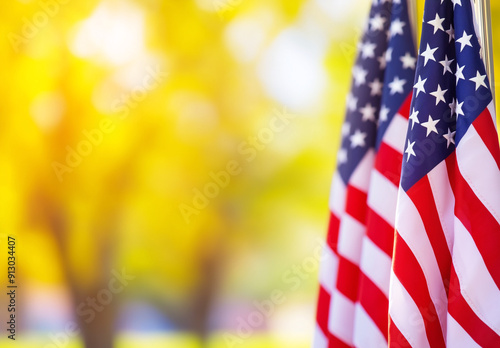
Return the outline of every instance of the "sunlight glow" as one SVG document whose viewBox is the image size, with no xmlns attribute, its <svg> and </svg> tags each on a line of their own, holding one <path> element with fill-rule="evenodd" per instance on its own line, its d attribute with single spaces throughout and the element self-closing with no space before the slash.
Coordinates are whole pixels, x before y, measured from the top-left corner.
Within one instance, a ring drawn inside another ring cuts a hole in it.
<svg viewBox="0 0 500 348">
<path fill-rule="evenodd" d="M 144 44 L 144 15 L 140 9 L 128 3 L 124 2 L 113 3 L 105 2 L 99 5 L 90 17 L 77 25 L 76 31 L 70 42 L 70 49 L 77 56 L 85 58 L 92 58 L 105 61 L 109 63 L 118 65 L 130 62 L 142 55 L 145 49 Z"/>
<path fill-rule="evenodd" d="M 266 12 L 262 12 L 252 15 L 242 16 L 232 21 L 228 26 L 225 32 L 225 41 L 235 58 L 244 63 L 248 63 L 256 59 L 262 50 L 268 34 L 271 30 L 273 23 L 273 17 L 272 13 Z"/>
<path fill-rule="evenodd" d="M 264 55 L 259 67 L 259 76 L 268 94 L 285 106 L 297 110 L 304 110 L 318 103 L 327 82 L 326 78 L 327 74 L 323 66 L 324 50 L 322 47 L 317 47 L 301 29 L 292 27 L 283 31 L 274 41 Z"/>
</svg>

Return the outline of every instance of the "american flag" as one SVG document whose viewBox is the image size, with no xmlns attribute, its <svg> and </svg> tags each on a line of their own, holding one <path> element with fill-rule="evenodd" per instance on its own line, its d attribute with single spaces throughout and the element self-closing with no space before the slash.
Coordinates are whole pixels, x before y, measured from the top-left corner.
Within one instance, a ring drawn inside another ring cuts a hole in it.
<svg viewBox="0 0 500 348">
<path fill-rule="evenodd" d="M 426 0 L 421 40 L 402 168 L 402 173 L 397 205 L 396 233 L 389 293 L 389 343 L 391 347 L 500 347 L 500 154 L 491 89 L 482 59 L 481 49 L 476 32 L 472 0 Z"/>
<path fill-rule="evenodd" d="M 347 112 L 342 131 L 343 137 L 337 160 L 337 169 L 334 175 L 330 200 L 330 221 L 325 251 L 326 255 L 320 269 L 320 286 L 314 347 L 388 347 L 388 310 L 389 284 L 393 246 L 397 198 L 413 82 L 416 64 L 416 50 L 406 0 L 381 0 L 373 1 L 367 26 L 359 46 L 357 60 L 353 70 L 352 90 L 347 102 Z"/>
</svg>

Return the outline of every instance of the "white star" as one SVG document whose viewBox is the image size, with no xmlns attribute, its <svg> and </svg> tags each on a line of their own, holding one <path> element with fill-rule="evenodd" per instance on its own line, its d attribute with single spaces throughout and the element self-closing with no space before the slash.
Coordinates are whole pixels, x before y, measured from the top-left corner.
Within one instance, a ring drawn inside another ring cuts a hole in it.
<svg viewBox="0 0 500 348">
<path fill-rule="evenodd" d="M 392 22 L 390 28 L 390 35 L 391 37 L 400 34 L 398 35 L 403 35 L 403 28 L 406 24 L 407 23 L 403 22 L 398 19 L 397 19 L 393 21 Z"/>
<path fill-rule="evenodd" d="M 481 86 L 487 88 L 487 86 L 485 82 L 486 75 L 481 75 L 477 70 L 476 76 L 468 80 L 475 82 L 475 90 L 476 90 Z"/>
<path fill-rule="evenodd" d="M 446 104 L 446 99 L 444 98 L 444 94 L 446 93 L 448 89 L 442 90 L 439 84 L 438 83 L 437 90 L 429 93 L 432 95 L 436 98 L 436 105 L 438 105 L 440 101 L 445 102 Z"/>
<path fill-rule="evenodd" d="M 458 118 L 459 115 L 464 115 L 464 113 L 462 109 L 462 107 L 464 103 L 465 102 L 461 102 L 456 105 L 456 109 L 455 110 Z"/>
<path fill-rule="evenodd" d="M 409 118 L 409 119 L 413 121 L 411 127 L 412 130 L 415 124 L 415 123 L 420 124 L 420 122 L 418 118 L 419 111 L 416 111 L 413 107 L 413 110 Z"/>
<path fill-rule="evenodd" d="M 447 134 L 443 134 L 443 136 L 447 141 L 447 148 L 449 148 L 450 144 L 455 144 L 454 135 L 455 137 L 456 131 L 453 132 L 452 133 L 450 128 L 448 128 L 448 132 Z"/>
<path fill-rule="evenodd" d="M 443 75 L 445 75 L 447 71 L 451 73 L 453 73 L 451 69 L 451 64 L 454 60 L 455 59 L 448 60 L 447 55 L 445 55 L 445 60 L 440 61 L 440 63 L 443 67 Z"/>
<path fill-rule="evenodd" d="M 361 54 L 363 59 L 370 58 L 374 58 L 375 48 L 376 48 L 376 44 L 369 42 L 367 42 L 363 44 L 361 48 Z"/>
<path fill-rule="evenodd" d="M 360 109 L 360 113 L 362 114 L 362 120 L 365 121 L 375 121 L 375 116 L 376 108 L 371 105 L 371 103 L 369 103 L 364 106 L 364 107 Z"/>
<path fill-rule="evenodd" d="M 472 37 L 472 33 L 471 35 L 467 35 L 466 31 L 464 29 L 464 32 L 461 38 L 460 38 L 455 41 L 461 44 L 461 46 L 460 51 L 461 53 L 465 46 L 468 46 L 472 47 L 472 45 L 470 41 Z"/>
<path fill-rule="evenodd" d="M 426 93 L 424 86 L 424 85 L 427 80 L 427 78 L 423 80 L 422 81 L 421 76 L 418 76 L 418 81 L 413 87 L 413 88 L 417 88 L 416 95 L 418 98 L 419 93 L 422 92 Z"/>
<path fill-rule="evenodd" d="M 400 57 L 400 59 L 403 65 L 403 69 L 408 69 L 406 68 L 415 69 L 416 60 L 408 51 L 405 55 L 405 56 Z"/>
<path fill-rule="evenodd" d="M 425 57 L 424 65 L 425 67 L 427 63 L 430 59 L 431 60 L 435 61 L 434 54 L 434 53 L 438 48 L 439 47 L 433 48 L 431 49 L 428 43 L 425 51 L 421 53 L 421 56 Z"/>
<path fill-rule="evenodd" d="M 356 86 L 366 83 L 366 77 L 368 73 L 368 71 L 356 66 L 355 65 L 355 69 L 353 69 L 354 77 L 354 82 Z"/>
<path fill-rule="evenodd" d="M 456 109 L 456 99 L 453 98 L 451 103 L 449 105 L 451 112 L 451 116 L 455 113 Z"/>
<path fill-rule="evenodd" d="M 382 94 L 383 82 L 382 84 L 378 78 L 372 82 L 368 84 L 371 90 L 370 93 L 371 96 L 379 96 Z"/>
<path fill-rule="evenodd" d="M 386 20 L 386 19 L 381 16 L 379 15 L 381 14 L 377 14 L 372 18 L 369 20 L 371 28 L 372 31 L 376 31 L 380 30 L 380 31 L 384 29 L 384 24 Z"/>
<path fill-rule="evenodd" d="M 380 69 L 385 69 L 386 67 L 387 62 L 386 61 L 385 54 L 381 56 L 376 59 L 378 60 Z"/>
<path fill-rule="evenodd" d="M 393 48 L 391 47 L 387 49 L 385 53 L 385 58 L 386 62 L 391 62 L 392 58 Z"/>
<path fill-rule="evenodd" d="M 347 150 L 342 148 L 342 149 L 339 150 L 337 156 L 337 161 L 339 165 L 343 164 L 347 162 L 347 154 L 348 156 Z"/>
<path fill-rule="evenodd" d="M 349 93 L 347 100 L 347 107 L 349 111 L 355 111 L 357 107 L 358 98 L 355 97 L 350 94 Z"/>
<path fill-rule="evenodd" d="M 358 146 L 363 147 L 366 145 L 365 140 L 367 134 L 362 132 L 358 129 L 357 129 L 354 134 L 350 136 L 351 146 L 353 148 L 357 147 Z"/>
<path fill-rule="evenodd" d="M 350 132 L 351 125 L 349 124 L 351 123 L 346 122 L 342 125 L 341 132 L 343 137 L 347 136 Z"/>
<path fill-rule="evenodd" d="M 452 0 L 454 10 L 455 8 L 456 5 L 462 6 L 461 1 L 462 0 Z"/>
<path fill-rule="evenodd" d="M 426 136 L 427 138 L 431 132 L 434 132 L 438 134 L 438 132 L 436 126 L 436 125 L 439 121 L 439 119 L 435 120 L 434 121 L 430 115 L 429 114 L 428 121 L 426 122 L 424 122 L 420 125 L 424 127 L 425 127 L 427 131 Z"/>
<path fill-rule="evenodd" d="M 414 144 L 415 146 L 415 141 L 411 143 L 409 139 L 408 141 L 407 148 L 406 147 L 405 153 L 409 154 L 408 155 L 407 159 L 407 163 L 411 157 L 411 156 L 415 156 L 416 158 L 416 155 L 413 149 Z"/>
<path fill-rule="evenodd" d="M 380 65 L 380 69 L 385 69 L 388 61 L 389 62 L 390 62 L 392 58 L 392 48 L 388 48 L 386 52 L 381 56 L 376 59 L 378 60 Z"/>
<path fill-rule="evenodd" d="M 445 19 L 444 18 L 440 18 L 438 14 L 436 12 L 435 19 L 432 20 L 427 22 L 429 24 L 433 26 L 434 30 L 434 34 L 439 30 L 445 31 L 442 24 Z"/>
<path fill-rule="evenodd" d="M 464 67 L 465 69 L 465 65 L 463 66 L 461 66 L 457 64 L 457 70 L 455 74 L 456 78 L 456 80 L 457 86 L 460 79 L 465 79 L 463 72 Z"/>
<path fill-rule="evenodd" d="M 400 78 L 396 76 L 392 82 L 388 85 L 390 89 L 390 94 L 393 95 L 396 93 L 402 93 L 404 92 L 403 88 L 404 84 L 405 86 L 406 80 L 402 79 L 398 79 Z"/>
<path fill-rule="evenodd" d="M 379 122 L 387 121 L 388 119 L 388 115 L 390 111 L 391 110 L 384 105 L 383 105 L 380 111 L 379 120 Z"/>
<path fill-rule="evenodd" d="M 450 27 L 447 31 L 446 29 L 446 32 L 449 36 L 449 42 L 451 42 L 455 37 L 455 32 L 453 27 L 450 23 Z"/>
</svg>

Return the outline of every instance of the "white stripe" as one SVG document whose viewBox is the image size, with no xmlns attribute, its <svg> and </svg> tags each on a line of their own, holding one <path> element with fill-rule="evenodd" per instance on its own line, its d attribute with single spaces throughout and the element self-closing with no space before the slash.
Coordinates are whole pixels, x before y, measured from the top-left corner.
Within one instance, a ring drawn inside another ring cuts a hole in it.
<svg viewBox="0 0 500 348">
<path fill-rule="evenodd" d="M 355 314 L 355 321 L 354 336 L 353 338 L 354 342 L 354 346 L 362 348 L 366 347 L 373 348 L 387 348 L 388 344 L 383 334 L 378 327 L 366 312 L 360 303 L 356 303 Z"/>
<path fill-rule="evenodd" d="M 349 181 L 349 185 L 353 186 L 366 193 L 370 185 L 370 174 L 374 166 L 375 158 L 375 152 L 373 148 L 368 150 L 363 158 L 354 171 Z"/>
<path fill-rule="evenodd" d="M 448 347 L 454 347 L 481 348 L 469 335 L 455 320 L 452 316 L 448 314 L 447 319 L 447 332 L 446 343 Z"/>
<path fill-rule="evenodd" d="M 322 331 L 320 327 L 316 324 L 314 332 L 314 336 L 313 341 L 312 348 L 328 348 L 328 340 L 324 333 Z"/>
<path fill-rule="evenodd" d="M 460 172 L 478 198 L 500 224 L 500 172 L 496 163 L 488 149 L 473 126 L 470 126 L 466 133 L 458 145 L 456 150 L 457 162 Z"/>
<path fill-rule="evenodd" d="M 446 327 L 447 299 L 447 295 L 443 283 L 439 267 L 432 247 L 425 231 L 425 227 L 417 209 L 405 191 L 400 187 L 397 216 L 396 227 L 400 237 L 404 240 L 412 252 L 424 274 L 426 280 L 429 293 L 437 312 L 441 324 L 441 328 L 445 331 Z M 426 204 L 435 204 L 431 201 Z M 447 333 L 443 332 L 444 336 Z"/>
<path fill-rule="evenodd" d="M 390 283 L 389 306 L 389 314 L 392 320 L 399 330 L 410 344 L 413 347 L 423 348 L 430 347 L 426 335 L 424 321 L 418 308 L 411 297 L 393 272 L 391 272 Z"/>
<path fill-rule="evenodd" d="M 487 107 L 489 111 L 492 118 L 494 124 L 496 129 L 497 124 L 496 119 L 496 113 L 495 106 L 493 102 L 494 101 L 490 102 L 488 106 Z M 493 98 L 495 97 L 494 95 Z"/>
<path fill-rule="evenodd" d="M 488 270 L 481 255 L 476 246 L 474 240 L 458 218 L 455 218 L 455 240 L 452 259 L 459 280 L 461 291 L 465 300 L 482 321 L 498 334 L 500 334 L 500 291 L 497 287 Z"/>
<path fill-rule="evenodd" d="M 343 256 L 354 264 L 359 265 L 361 253 L 362 240 L 366 230 L 365 226 L 352 217 L 346 213 L 342 218 L 340 225 L 339 231 L 338 244 L 338 253 Z"/>
<path fill-rule="evenodd" d="M 332 298 L 330 305 L 330 312 L 328 324 L 328 330 L 338 338 L 350 345 L 352 345 L 352 339 L 354 315 L 354 309 L 355 311 L 354 303 L 342 294 L 336 290 Z"/>
<path fill-rule="evenodd" d="M 383 142 L 389 145 L 400 153 L 402 154 L 404 150 L 405 143 L 408 124 L 408 120 L 399 114 L 397 113 L 394 117 L 386 131 L 383 138 Z"/>
<path fill-rule="evenodd" d="M 330 294 L 332 293 L 335 287 L 336 283 L 338 267 L 338 256 L 334 254 L 334 253 L 328 245 L 324 245 L 323 250 L 322 261 L 319 273 L 319 279 L 320 283 L 326 291 Z"/>
<path fill-rule="evenodd" d="M 392 259 L 376 245 L 372 242 L 370 238 L 364 237 L 363 244 L 361 262 L 360 268 L 365 275 L 388 297 L 389 291 L 389 282 Z"/>
<path fill-rule="evenodd" d="M 334 214 L 339 218 L 341 217 L 345 209 L 346 197 L 346 187 L 340 176 L 339 172 L 335 172 L 334 176 L 333 176 L 330 195 L 329 204 L 330 211 Z"/>
<path fill-rule="evenodd" d="M 428 178 L 433 195 L 435 204 L 443 231 L 447 242 L 448 248 L 451 254 L 453 242 L 454 217 L 455 219 L 454 213 L 455 199 L 448 175 L 446 162 L 442 161 L 428 173 Z"/>
<path fill-rule="evenodd" d="M 394 228 L 396 207 L 397 205 L 398 189 L 395 185 L 379 172 L 377 170 L 373 170 L 371 176 L 371 182 L 368 197 L 368 206 Z"/>
</svg>

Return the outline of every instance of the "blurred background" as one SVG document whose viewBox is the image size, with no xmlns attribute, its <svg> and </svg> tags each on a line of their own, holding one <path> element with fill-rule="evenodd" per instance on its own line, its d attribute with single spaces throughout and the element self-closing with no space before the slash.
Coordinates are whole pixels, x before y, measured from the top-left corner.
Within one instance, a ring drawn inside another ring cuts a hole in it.
<svg viewBox="0 0 500 348">
<path fill-rule="evenodd" d="M 327 228 L 329 191 L 357 41 L 361 34 L 371 1 L 301 0 L 14 0 L 4 4 L 0 17 L 1 39 L 0 168 L 0 267 L 7 268 L 7 236 L 16 237 L 17 330 L 15 343 L 6 338 L 8 295 L 0 296 L 2 330 L 1 347 L 69 347 L 108 348 L 145 347 L 309 347 L 314 329 L 319 253 Z M 492 2 L 493 34 L 500 32 L 500 3 Z M 500 60 L 499 35 L 494 36 L 495 55 Z M 6 290 L 7 276 L 1 278 L 2 293 Z M 419 17 L 424 3 L 419 1 Z"/>
</svg>

